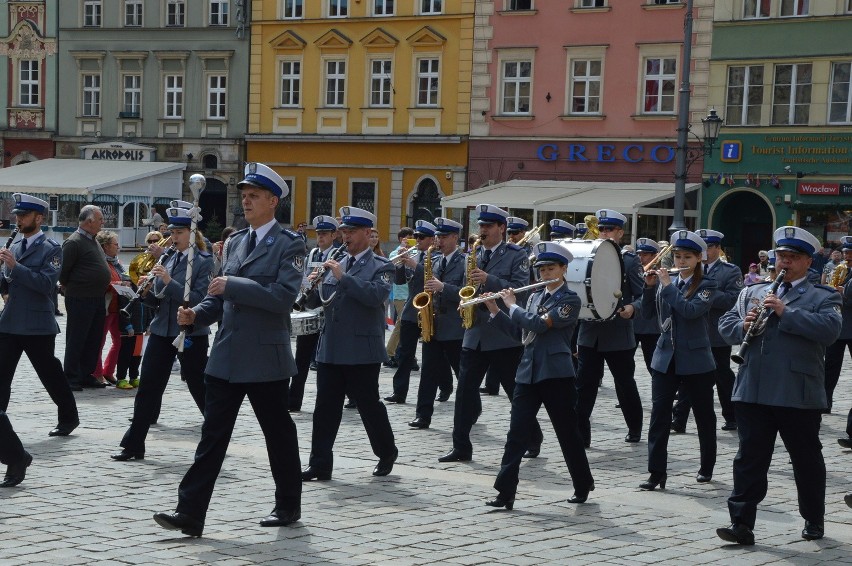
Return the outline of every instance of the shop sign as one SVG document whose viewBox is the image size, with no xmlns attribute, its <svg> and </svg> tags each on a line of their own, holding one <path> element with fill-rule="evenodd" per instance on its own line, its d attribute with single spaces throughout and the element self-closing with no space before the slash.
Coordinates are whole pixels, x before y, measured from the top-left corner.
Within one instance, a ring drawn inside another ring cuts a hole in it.
<svg viewBox="0 0 852 566">
<path fill-rule="evenodd" d="M 619 151 L 616 145 L 608 144 L 601 144 L 591 145 L 572 143 L 561 146 L 549 143 L 540 145 L 537 149 L 536 155 L 539 160 L 552 162 L 557 161 L 611 163 L 619 161 L 624 161 L 630 163 L 637 163 L 647 160 L 662 164 L 669 163 L 674 160 L 676 150 L 674 146 L 664 145 L 646 146 L 642 144 L 629 144 Z"/>
<path fill-rule="evenodd" d="M 95 144 L 81 147 L 83 154 L 83 159 L 92 160 L 119 161 L 154 161 L 155 148 L 148 146 L 117 142 L 109 143 Z"/>
<path fill-rule="evenodd" d="M 736 138 L 727 138 L 724 133 L 719 139 L 719 151 L 713 153 L 714 160 L 705 160 L 706 171 L 716 169 L 723 173 L 780 174 L 788 167 L 794 172 L 800 171 L 805 173 L 818 172 L 822 174 L 848 174 L 852 165 L 852 133 L 841 133 L 827 132 L 803 133 L 746 134 L 737 132 Z"/>
<path fill-rule="evenodd" d="M 845 196 L 852 196 L 852 183 L 833 183 L 811 182 L 801 182 L 798 186 L 798 194 L 803 195 L 834 196 L 842 195 Z"/>
</svg>

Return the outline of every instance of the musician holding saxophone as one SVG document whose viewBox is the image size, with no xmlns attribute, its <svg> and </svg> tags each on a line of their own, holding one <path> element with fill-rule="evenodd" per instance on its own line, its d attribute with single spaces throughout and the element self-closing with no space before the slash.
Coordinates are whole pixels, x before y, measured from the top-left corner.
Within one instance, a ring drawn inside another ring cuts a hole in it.
<svg viewBox="0 0 852 566">
<path fill-rule="evenodd" d="M 812 254 L 820 247 L 819 240 L 803 228 L 787 226 L 775 230 L 776 268 L 784 274 L 776 294 L 766 295 L 768 285 L 759 283 L 742 290 L 735 305 L 720 318 L 719 333 L 730 345 L 739 346 L 751 330 L 748 348 L 740 348 L 743 361 L 735 381 L 733 393 L 740 445 L 733 463 L 733 490 L 727 502 L 732 525 L 717 529 L 717 535 L 725 541 L 749 545 L 754 544 L 754 529 L 757 507 L 767 494 L 767 473 L 779 432 L 791 459 L 798 493 L 799 511 L 805 522 L 802 537 L 809 540 L 823 538 L 824 528 L 826 471 L 819 436 L 822 410 L 827 407 L 824 383 L 824 349 L 836 340 L 841 330 L 841 296 L 832 288 L 810 283 L 807 276 Z M 760 317 L 757 307 L 762 307 L 766 315 Z"/>
</svg>

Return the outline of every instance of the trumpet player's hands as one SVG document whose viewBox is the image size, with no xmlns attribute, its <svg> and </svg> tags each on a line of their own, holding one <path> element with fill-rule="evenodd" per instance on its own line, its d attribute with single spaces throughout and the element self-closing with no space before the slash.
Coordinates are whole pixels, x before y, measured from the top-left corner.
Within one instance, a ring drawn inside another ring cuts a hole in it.
<svg viewBox="0 0 852 566">
<path fill-rule="evenodd" d="M 415 269 L 418 265 L 417 256 L 405 255 L 401 261 L 403 265 L 411 269 Z"/>
<path fill-rule="evenodd" d="M 488 277 L 488 273 L 478 268 L 475 268 L 470 273 L 470 279 L 477 285 L 482 285 L 486 283 Z"/>
<path fill-rule="evenodd" d="M 226 286 L 228 278 L 227 276 L 221 276 L 212 279 L 208 287 L 208 294 L 216 296 L 224 293 Z M 191 322 L 187 324 L 192 324 Z"/>
<path fill-rule="evenodd" d="M 442 292 L 444 288 L 444 283 L 439 280 L 433 278 L 429 280 L 424 283 L 424 287 L 426 291 L 434 293 L 437 292 Z"/>
<path fill-rule="evenodd" d="M 15 267 L 16 261 L 12 252 L 8 249 L 4 248 L 0 248 L 0 261 L 6 265 L 10 270 Z"/>
<path fill-rule="evenodd" d="M 154 266 L 151 270 L 150 274 L 154 276 L 158 277 L 162 279 L 163 283 L 167 285 L 171 283 L 172 279 L 168 271 L 162 264 L 159 264 Z"/>
<path fill-rule="evenodd" d="M 634 313 L 634 309 L 633 305 L 629 304 L 618 310 L 618 315 L 624 319 L 628 319 L 632 318 Z"/>
<path fill-rule="evenodd" d="M 481 295 L 482 298 L 489 298 L 484 303 L 486 307 L 492 315 L 498 314 L 500 310 L 496 303 L 496 299 L 500 298 L 500 295 L 489 292 L 486 292 Z"/>
<path fill-rule="evenodd" d="M 517 303 L 517 299 L 513 289 L 510 288 L 502 290 L 498 294 L 508 308 Z"/>
<path fill-rule="evenodd" d="M 341 279 L 344 272 L 341 264 L 333 259 L 329 259 L 322 265 L 327 269 L 331 271 L 333 275 L 337 280 Z"/>
<path fill-rule="evenodd" d="M 655 271 L 649 271 L 644 277 L 646 287 L 652 287 L 656 285 L 657 281 L 657 277 Z"/>
<path fill-rule="evenodd" d="M 670 285 L 672 282 L 671 277 L 667 269 L 660 269 L 655 271 L 659 280 L 661 285 L 664 286 Z"/>
<path fill-rule="evenodd" d="M 188 326 L 193 325 L 196 317 L 196 312 L 189 308 L 178 307 L 177 317 L 177 321 L 179 325 L 184 326 Z"/>
</svg>

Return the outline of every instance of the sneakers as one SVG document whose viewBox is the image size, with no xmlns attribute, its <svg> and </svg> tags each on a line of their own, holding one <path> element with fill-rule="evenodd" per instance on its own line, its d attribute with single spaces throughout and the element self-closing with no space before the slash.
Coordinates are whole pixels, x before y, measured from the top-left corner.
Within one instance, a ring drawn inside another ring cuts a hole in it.
<svg viewBox="0 0 852 566">
<path fill-rule="evenodd" d="M 116 388 L 121 389 L 133 389 L 134 387 L 129 380 L 125 379 L 122 379 L 117 382 L 116 387 Z"/>
<path fill-rule="evenodd" d="M 130 379 L 130 385 L 134 388 L 138 388 L 140 383 L 140 378 Z"/>
</svg>

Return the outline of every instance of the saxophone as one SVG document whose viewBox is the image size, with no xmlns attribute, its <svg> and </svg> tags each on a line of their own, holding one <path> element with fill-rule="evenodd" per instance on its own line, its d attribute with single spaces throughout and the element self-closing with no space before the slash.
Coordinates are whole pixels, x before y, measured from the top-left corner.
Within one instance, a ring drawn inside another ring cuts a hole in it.
<svg viewBox="0 0 852 566">
<path fill-rule="evenodd" d="M 475 284 L 471 277 L 473 270 L 477 268 L 477 254 L 478 250 L 481 245 L 481 238 L 477 238 L 469 252 L 466 265 L 466 280 L 467 284 L 459 290 L 459 296 L 462 301 L 467 301 L 471 299 L 476 295 L 477 289 Z M 466 329 L 471 329 L 475 322 L 475 307 L 472 305 L 459 308 L 462 320 L 462 326 Z"/>
<path fill-rule="evenodd" d="M 830 286 L 835 287 L 841 286 L 846 278 L 849 268 L 847 262 L 843 261 L 833 270 L 829 284 Z"/>
<path fill-rule="evenodd" d="M 413 297 L 412 305 L 418 310 L 418 325 L 421 330 L 421 338 L 424 343 L 429 342 L 434 335 L 434 304 L 432 298 L 432 292 L 424 290 Z M 424 259 L 424 283 L 433 278 L 432 253 L 435 245 L 431 245 L 427 250 Z"/>
</svg>

